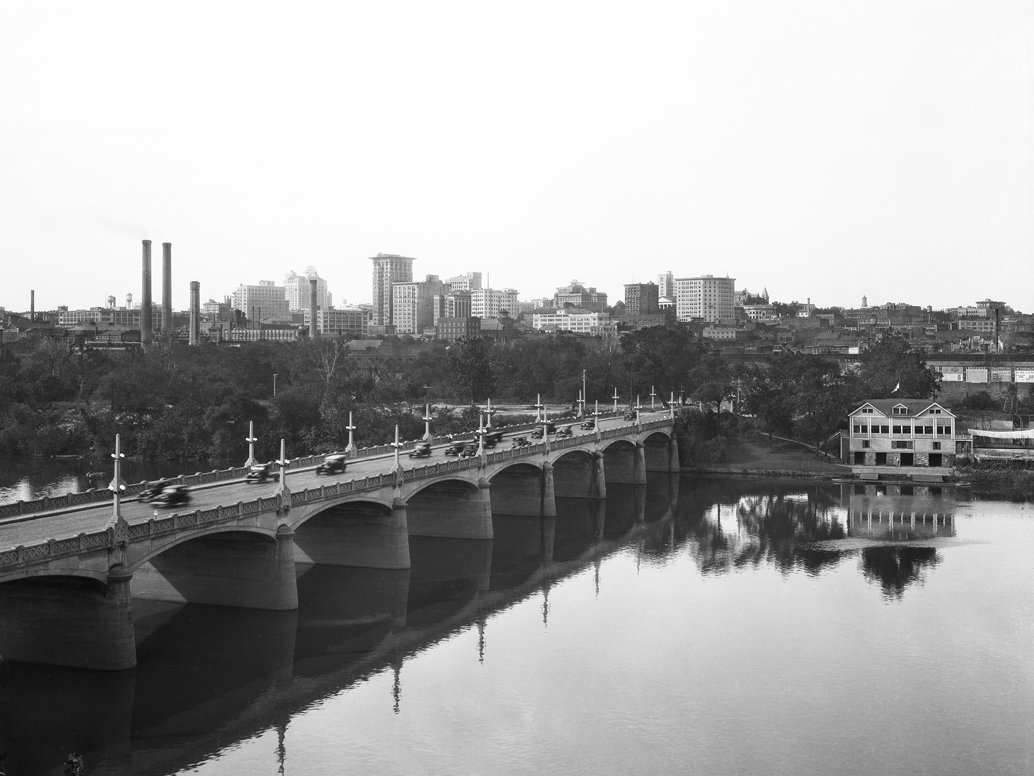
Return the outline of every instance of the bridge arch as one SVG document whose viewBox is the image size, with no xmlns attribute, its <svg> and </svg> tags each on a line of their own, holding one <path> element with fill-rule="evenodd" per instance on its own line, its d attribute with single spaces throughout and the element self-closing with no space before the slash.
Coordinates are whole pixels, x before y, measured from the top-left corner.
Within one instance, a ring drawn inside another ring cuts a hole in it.
<svg viewBox="0 0 1034 776">
<path fill-rule="evenodd" d="M 554 493 L 556 497 L 567 498 L 602 498 L 606 496 L 603 463 L 603 454 L 582 448 L 564 450 L 553 462 Z"/>
<path fill-rule="evenodd" d="M 391 569 L 410 568 L 410 558 L 405 504 L 374 493 L 360 493 L 320 504 L 314 508 L 292 511 L 294 538 L 294 556 L 297 563 Z"/>
<path fill-rule="evenodd" d="M 492 515 L 542 516 L 546 499 L 552 500 L 552 466 L 539 459 L 516 459 L 494 472 L 490 479 L 491 487 L 490 494 Z"/>
<path fill-rule="evenodd" d="M 475 469 L 472 476 L 437 478 L 428 482 L 422 482 L 409 493 L 406 503 L 408 531 L 411 536 L 442 537 L 465 539 L 493 539 L 490 487 L 488 480 L 479 478 Z"/>
</svg>

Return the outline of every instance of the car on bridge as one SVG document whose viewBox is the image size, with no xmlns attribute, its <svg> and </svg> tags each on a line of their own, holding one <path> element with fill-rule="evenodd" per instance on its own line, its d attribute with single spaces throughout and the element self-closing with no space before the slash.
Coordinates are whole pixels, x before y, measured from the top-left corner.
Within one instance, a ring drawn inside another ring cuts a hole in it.
<svg viewBox="0 0 1034 776">
<path fill-rule="evenodd" d="M 346 468 L 346 458 L 344 454 L 332 454 L 327 456 L 323 462 L 316 469 L 316 474 L 332 474 L 345 472 Z"/>
<path fill-rule="evenodd" d="M 473 443 L 466 443 L 459 455 L 460 458 L 470 458 L 478 455 L 478 445 Z"/>
<path fill-rule="evenodd" d="M 626 412 L 623 416 L 623 420 L 628 421 L 633 421 L 637 420 L 637 412 L 633 410 L 633 411 Z"/>
<path fill-rule="evenodd" d="M 244 480 L 249 483 L 264 483 L 272 474 L 272 463 L 264 463 L 262 464 L 253 464 L 250 468 Z"/>
<path fill-rule="evenodd" d="M 597 422 L 595 418 L 591 418 L 579 424 L 581 429 L 590 430 L 594 430 Z"/>
<path fill-rule="evenodd" d="M 169 485 L 164 488 L 161 493 L 152 498 L 151 502 L 157 505 L 165 507 L 171 507 L 183 505 L 189 503 L 191 499 L 189 490 L 184 485 Z"/>
<path fill-rule="evenodd" d="M 556 435 L 557 438 L 570 437 L 574 434 L 571 426 L 563 426 L 557 430 Z"/>
<path fill-rule="evenodd" d="M 417 458 L 430 457 L 432 453 L 432 450 L 430 442 L 421 442 L 412 450 L 408 453 L 410 458 Z"/>
<path fill-rule="evenodd" d="M 503 441 L 503 431 L 492 431 L 486 433 L 484 437 L 484 446 L 487 448 L 493 448 Z"/>
<path fill-rule="evenodd" d="M 516 449 L 531 446 L 530 440 L 526 437 L 522 436 L 519 436 L 514 438 L 511 445 L 511 449 Z"/>
<path fill-rule="evenodd" d="M 459 456 L 468 442 L 464 441 L 452 441 L 445 451 L 445 456 Z"/>
<path fill-rule="evenodd" d="M 531 436 L 534 438 L 541 438 L 543 435 L 543 430 L 541 425 L 531 431 Z M 550 421 L 545 424 L 547 432 L 551 434 L 556 433 L 556 426 L 554 422 Z"/>
<path fill-rule="evenodd" d="M 141 502 L 149 502 L 153 500 L 171 485 L 165 480 L 159 480 L 151 487 L 143 490 L 138 494 Z"/>
</svg>

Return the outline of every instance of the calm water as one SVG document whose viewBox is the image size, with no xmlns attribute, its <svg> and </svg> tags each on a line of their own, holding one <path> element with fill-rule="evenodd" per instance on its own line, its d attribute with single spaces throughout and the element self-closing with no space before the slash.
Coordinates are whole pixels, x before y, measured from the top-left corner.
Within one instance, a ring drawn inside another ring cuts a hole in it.
<svg viewBox="0 0 1034 776">
<path fill-rule="evenodd" d="M 299 569 L 300 610 L 286 614 L 136 601 L 138 668 L 110 674 L 0 663 L 0 740 L 10 774 L 60 773 L 66 750 L 85 754 L 90 774 L 538 774 L 547 773 L 860 774 L 1029 774 L 1034 772 L 1034 518 L 1031 505 L 968 498 L 955 492 L 841 487 L 683 477 L 675 483 L 656 477 L 646 490 L 608 486 L 607 503 L 562 499 L 555 521 L 497 516 L 495 541 L 412 540 L 413 569 L 401 572 L 319 567 Z"/>
</svg>

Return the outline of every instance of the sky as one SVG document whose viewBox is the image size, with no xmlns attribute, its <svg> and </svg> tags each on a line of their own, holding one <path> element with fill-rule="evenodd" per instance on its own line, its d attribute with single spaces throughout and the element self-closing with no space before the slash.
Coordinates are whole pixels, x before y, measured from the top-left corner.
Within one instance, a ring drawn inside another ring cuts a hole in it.
<svg viewBox="0 0 1034 776">
<path fill-rule="evenodd" d="M 338 305 L 371 301 L 371 257 L 380 252 L 413 256 L 415 277 L 483 272 L 493 288 L 515 287 L 523 300 L 546 296 L 575 279 L 622 299 L 624 284 L 707 274 L 736 277 L 736 287 L 822 306 L 908 302 L 938 309 L 993 298 L 1034 313 L 1034 159 L 1034 8 L 1029 0 L 751 0 L 640 2 L 218 2 L 52 2 L 0 3 L 0 307 L 25 311 L 34 288 L 37 310 L 102 306 L 108 297 L 141 299 L 141 239 L 153 240 L 153 299 L 160 300 L 161 241 L 173 244 L 173 305 L 186 309 L 190 281 L 199 280 L 202 300 L 228 296 L 236 287 L 316 266 Z"/>
</svg>

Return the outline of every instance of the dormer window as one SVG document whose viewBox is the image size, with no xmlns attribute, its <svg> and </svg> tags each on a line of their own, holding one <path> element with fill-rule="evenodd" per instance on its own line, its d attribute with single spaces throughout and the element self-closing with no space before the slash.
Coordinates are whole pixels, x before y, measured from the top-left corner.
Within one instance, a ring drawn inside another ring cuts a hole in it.
<svg viewBox="0 0 1034 776">
<path fill-rule="evenodd" d="M 893 408 L 893 415 L 908 415 L 909 413 L 908 408 L 902 405 L 898 405 Z"/>
</svg>

